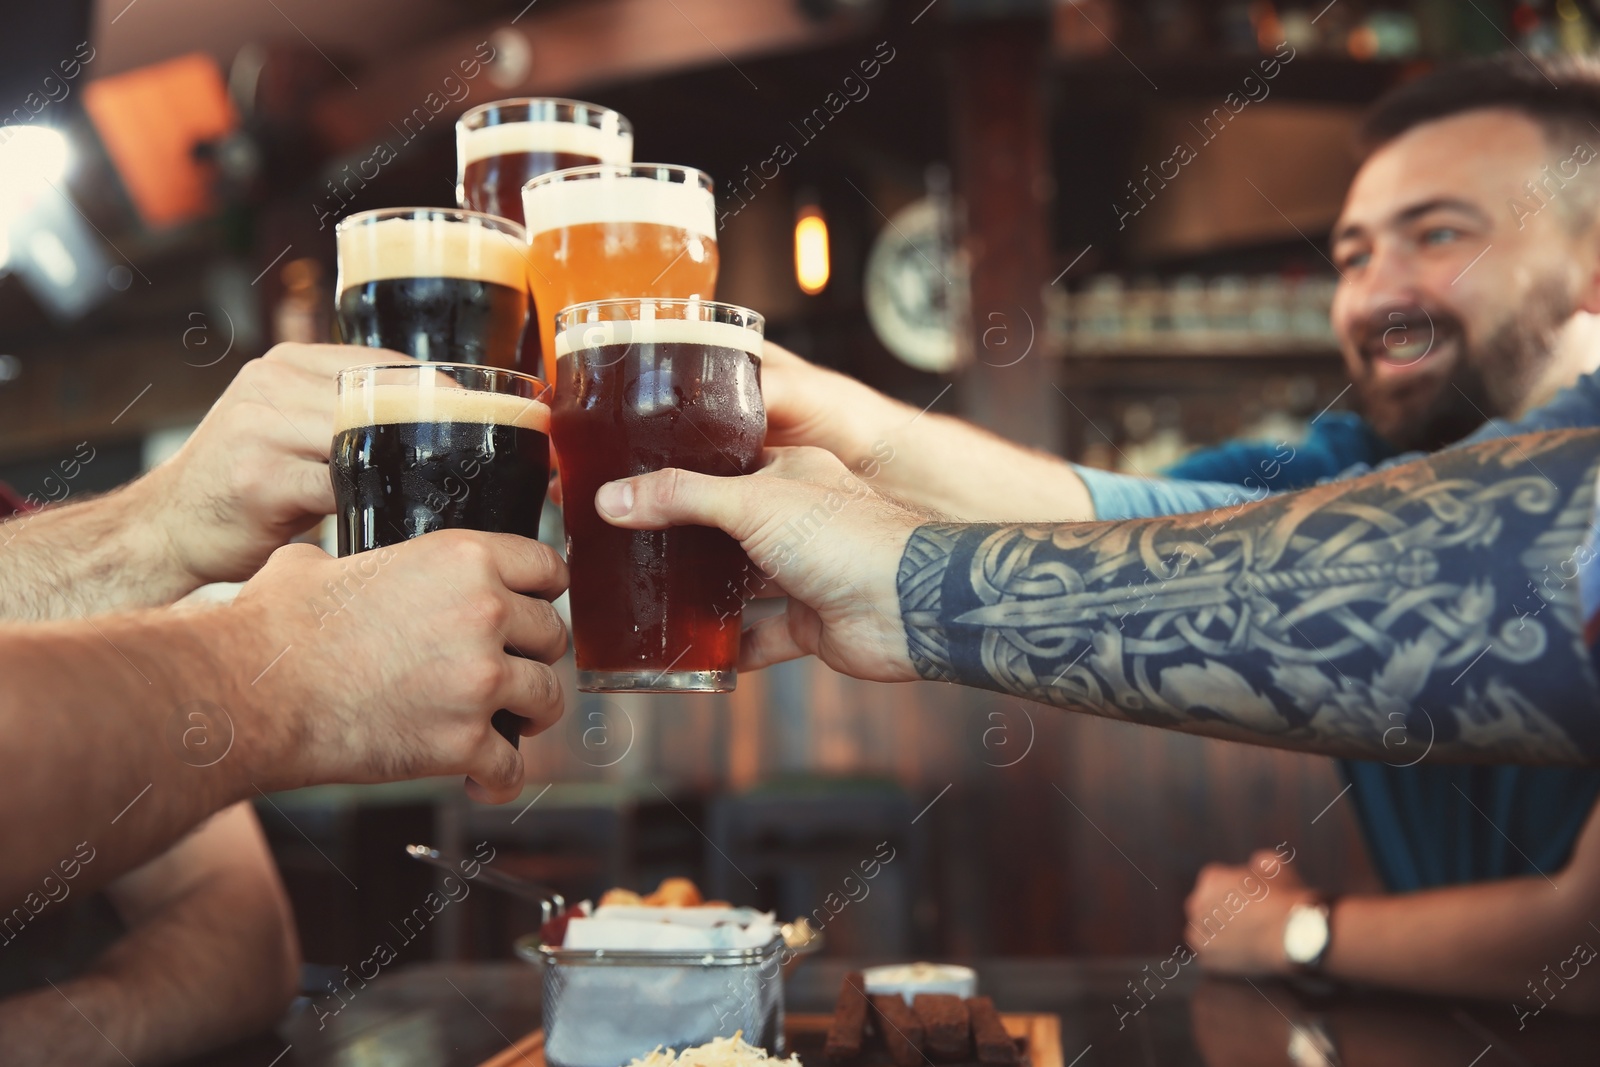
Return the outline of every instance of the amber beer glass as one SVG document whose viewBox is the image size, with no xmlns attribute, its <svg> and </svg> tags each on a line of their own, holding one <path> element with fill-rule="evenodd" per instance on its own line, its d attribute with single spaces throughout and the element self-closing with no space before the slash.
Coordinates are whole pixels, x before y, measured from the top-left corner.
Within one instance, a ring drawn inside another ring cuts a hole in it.
<svg viewBox="0 0 1600 1067">
<path fill-rule="evenodd" d="M 563 481 L 572 624 L 579 688 L 585 691 L 728 691 L 735 688 L 746 559 L 737 542 L 717 529 L 689 526 L 653 531 L 624 530 L 601 520 L 594 505 L 595 492 L 607 481 L 671 467 L 722 476 L 750 474 L 759 466 L 767 422 L 759 383 L 763 316 L 742 307 L 696 300 L 630 299 L 589 303 L 562 310 L 553 347 L 558 368 L 550 426 Z"/>
<path fill-rule="evenodd" d="M 524 214 L 529 221 L 529 273 L 544 352 L 552 351 L 556 313 L 571 305 L 618 297 L 712 298 L 718 268 L 713 187 L 710 176 L 692 168 L 659 164 L 598 165 L 566 169 L 532 179 L 523 190 Z M 558 374 L 552 384 L 559 393 L 563 383 Z"/>
<path fill-rule="evenodd" d="M 457 199 L 459 206 L 524 223 L 522 187 L 534 177 L 558 170 L 599 163 L 631 163 L 634 133 L 627 119 L 614 110 L 579 101 L 551 98 L 521 98 L 490 102 L 468 110 L 456 123 L 457 163 Z"/>
<path fill-rule="evenodd" d="M 390 546 L 436 530 L 462 529 L 515 534 L 536 540 L 549 476 L 549 390 L 540 379 L 510 370 L 454 363 L 380 363 L 350 367 L 339 373 L 330 471 L 335 494 L 338 552 L 341 557 Z M 515 747 L 521 726 L 512 712 L 501 710 L 492 719 L 497 730 Z M 374 575 L 357 573 L 358 581 Z"/>
<path fill-rule="evenodd" d="M 580 101 L 550 98 L 522 98 L 490 102 L 469 110 L 456 123 L 457 157 L 457 201 L 460 207 L 524 223 L 522 188 L 531 178 L 557 170 L 598 163 L 630 163 L 634 139 L 630 122 L 616 111 Z M 544 370 L 538 328 L 526 331 L 518 363 L 519 369 L 536 374 Z"/>
<path fill-rule="evenodd" d="M 344 343 L 391 349 L 424 360 L 514 368 L 529 315 L 530 301 L 526 278 L 525 231 L 516 222 L 476 212 L 433 208 L 396 208 L 358 213 L 340 222 L 336 229 L 338 272 L 335 318 L 339 337 Z"/>
</svg>

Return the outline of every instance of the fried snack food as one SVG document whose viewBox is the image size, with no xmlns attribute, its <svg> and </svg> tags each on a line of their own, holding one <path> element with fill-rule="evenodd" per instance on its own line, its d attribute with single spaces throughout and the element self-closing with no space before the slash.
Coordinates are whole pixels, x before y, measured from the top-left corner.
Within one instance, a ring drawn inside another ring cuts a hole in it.
<svg viewBox="0 0 1600 1067">
<path fill-rule="evenodd" d="M 705 901 L 699 889 L 691 879 L 679 877 L 669 877 L 661 881 L 656 889 L 648 895 L 642 895 L 632 890 L 618 887 L 607 890 L 599 900 L 598 906 L 693 907 L 731 907 L 726 901 Z"/>
<path fill-rule="evenodd" d="M 918 1067 L 923 1061 L 922 1049 L 925 1041 L 925 1033 L 921 1022 L 899 993 L 869 995 L 877 1026 L 892 1060 L 899 1067 Z"/>
<path fill-rule="evenodd" d="M 836 1007 L 825 1045 L 825 1055 L 829 1061 L 836 1063 L 848 1063 L 860 1056 L 865 1042 L 869 1004 L 861 971 L 852 971 L 846 975 L 836 1002 Z"/>
<path fill-rule="evenodd" d="M 654 892 L 644 897 L 642 902 L 647 906 L 682 907 L 694 907 L 702 904 L 703 898 L 696 884 L 689 879 L 680 877 L 670 877 L 663 880 Z"/>
<path fill-rule="evenodd" d="M 960 1061 L 971 1058 L 970 1020 L 966 1001 L 952 994 L 925 993 L 914 996 L 913 1010 L 924 1026 L 927 1053 L 933 1060 Z"/>
<path fill-rule="evenodd" d="M 1010 1067 L 1019 1062 L 1017 1046 L 1005 1029 L 991 998 L 979 995 L 967 1001 L 973 1039 L 979 1063 L 993 1067 Z"/>
</svg>

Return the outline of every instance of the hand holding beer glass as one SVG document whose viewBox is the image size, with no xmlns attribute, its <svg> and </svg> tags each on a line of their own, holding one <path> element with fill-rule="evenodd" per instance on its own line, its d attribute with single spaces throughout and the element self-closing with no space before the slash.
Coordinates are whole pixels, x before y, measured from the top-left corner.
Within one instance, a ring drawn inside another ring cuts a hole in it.
<svg viewBox="0 0 1600 1067">
<path fill-rule="evenodd" d="M 553 346 L 558 370 L 550 425 L 563 480 L 573 635 L 580 691 L 722 692 L 734 689 L 748 563 L 738 544 L 720 530 L 690 526 L 658 530 L 628 530 L 606 523 L 595 510 L 595 493 L 607 481 L 671 467 L 726 477 L 752 473 L 759 467 L 767 422 L 759 383 L 763 317 L 743 307 L 697 300 L 633 298 L 585 303 L 561 311 Z"/>
<path fill-rule="evenodd" d="M 413 208 L 365 212 L 341 222 L 336 232 L 339 264 L 338 327 L 346 342 L 397 350 L 428 363 L 373 363 L 340 372 L 332 463 L 340 557 L 387 546 L 436 530 L 456 528 L 536 537 L 549 476 L 549 390 L 539 378 L 512 370 L 529 316 L 521 229 L 513 222 L 473 212 Z M 522 722 L 503 710 L 494 716 L 495 727 L 515 747 Z"/>
</svg>

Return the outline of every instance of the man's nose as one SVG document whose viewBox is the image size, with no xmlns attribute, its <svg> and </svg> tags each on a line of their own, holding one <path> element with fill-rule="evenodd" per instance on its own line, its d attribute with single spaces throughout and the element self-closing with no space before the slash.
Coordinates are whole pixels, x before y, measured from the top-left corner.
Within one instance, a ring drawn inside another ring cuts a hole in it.
<svg viewBox="0 0 1600 1067">
<path fill-rule="evenodd" d="M 1373 248 L 1367 264 L 1358 274 L 1347 273 L 1344 282 L 1348 289 L 1346 305 L 1352 313 L 1362 316 L 1375 314 L 1398 305 L 1410 305 L 1418 302 L 1419 281 L 1416 260 L 1396 243 L 1380 241 Z"/>
</svg>

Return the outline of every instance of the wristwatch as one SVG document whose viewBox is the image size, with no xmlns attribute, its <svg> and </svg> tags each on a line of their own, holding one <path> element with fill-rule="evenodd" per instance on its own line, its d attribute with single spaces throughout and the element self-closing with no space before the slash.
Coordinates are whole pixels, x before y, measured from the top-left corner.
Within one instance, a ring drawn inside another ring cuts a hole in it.
<svg viewBox="0 0 1600 1067">
<path fill-rule="evenodd" d="M 1326 898 L 1294 904 L 1289 910 L 1283 930 L 1283 945 L 1285 956 L 1296 972 L 1303 974 L 1320 974 L 1331 943 L 1331 918 L 1334 900 Z"/>
</svg>

